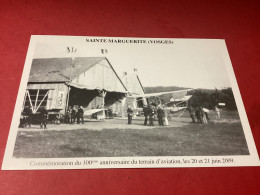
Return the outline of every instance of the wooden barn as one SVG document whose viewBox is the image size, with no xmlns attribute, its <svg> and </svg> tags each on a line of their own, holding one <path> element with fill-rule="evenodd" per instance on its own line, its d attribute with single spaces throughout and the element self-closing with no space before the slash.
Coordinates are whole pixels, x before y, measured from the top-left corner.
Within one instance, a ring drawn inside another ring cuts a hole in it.
<svg viewBox="0 0 260 195">
<path fill-rule="evenodd" d="M 117 102 L 113 107 L 114 107 L 116 113 L 120 116 L 127 116 L 127 110 L 128 106 L 130 106 L 134 109 L 137 110 L 138 108 L 142 108 L 144 104 L 147 105 L 147 101 L 146 98 L 129 98 L 129 96 L 134 95 L 140 95 L 145 94 L 145 91 L 138 76 L 137 72 L 135 69 L 134 73 L 127 73 L 125 72 L 122 77 L 120 77 L 124 85 L 127 89 L 129 93 L 129 95 L 124 98 L 121 102 Z"/>
<path fill-rule="evenodd" d="M 68 106 L 82 106 L 89 109 L 93 106 L 111 106 L 125 97 L 127 93 L 127 89 L 117 74 L 108 60 L 104 57 L 77 57 L 75 58 L 55 58 L 33 59 L 28 83 L 23 105 L 25 109 L 31 107 L 34 113 L 38 113 L 41 108 L 45 108 L 50 112 L 58 112 L 64 115 Z"/>
</svg>

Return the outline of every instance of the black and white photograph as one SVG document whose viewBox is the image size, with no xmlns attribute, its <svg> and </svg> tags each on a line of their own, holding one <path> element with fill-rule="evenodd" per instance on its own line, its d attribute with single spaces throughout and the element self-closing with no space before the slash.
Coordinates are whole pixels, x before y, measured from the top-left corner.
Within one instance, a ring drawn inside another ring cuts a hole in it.
<svg viewBox="0 0 260 195">
<path fill-rule="evenodd" d="M 15 108 L 2 168 L 6 170 L 29 169 L 76 169 L 109 168 L 142 168 L 165 167 L 209 167 L 242 166 L 259 166 L 259 159 L 235 76 L 224 40 L 218 39 L 186 39 L 138 38 L 51 36 L 44 36 L 36 35 L 31 38 Z"/>
</svg>

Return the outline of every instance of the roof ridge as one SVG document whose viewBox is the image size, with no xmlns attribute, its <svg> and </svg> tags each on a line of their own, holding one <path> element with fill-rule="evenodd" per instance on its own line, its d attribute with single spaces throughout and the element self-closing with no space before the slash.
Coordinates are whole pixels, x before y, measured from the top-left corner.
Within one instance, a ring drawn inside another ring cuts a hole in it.
<svg viewBox="0 0 260 195">
<path fill-rule="evenodd" d="M 64 81 L 64 77 L 67 81 L 68 80 L 71 73 L 71 78 L 75 78 L 75 76 L 79 75 L 79 73 L 87 70 L 94 65 L 107 58 L 103 57 L 77 57 L 73 60 L 74 68 L 71 72 L 70 68 L 72 61 L 70 57 L 66 57 L 64 58 L 34 58 L 32 62 L 29 80 L 29 82 L 55 82 Z"/>
</svg>

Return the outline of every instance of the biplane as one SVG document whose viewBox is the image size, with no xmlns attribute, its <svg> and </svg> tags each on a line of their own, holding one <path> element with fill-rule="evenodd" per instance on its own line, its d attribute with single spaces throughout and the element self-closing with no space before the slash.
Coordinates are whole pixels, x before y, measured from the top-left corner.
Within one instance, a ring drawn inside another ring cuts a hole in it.
<svg viewBox="0 0 260 195">
<path fill-rule="evenodd" d="M 171 114 L 184 110 L 187 108 L 188 102 L 187 104 L 188 100 L 193 96 L 187 94 L 188 91 L 195 90 L 193 89 L 183 89 L 185 90 L 181 90 L 164 92 L 151 93 L 139 95 L 131 95 L 131 94 L 126 97 L 134 102 L 134 101 L 138 101 L 138 98 L 147 98 L 155 97 L 156 101 L 157 102 L 150 102 L 148 103 L 156 106 L 158 105 L 162 105 L 162 101 L 163 97 L 160 97 L 167 94 L 171 94 L 172 98 L 171 96 L 170 102 L 168 102 L 164 103 L 164 110 L 167 111 L 168 114 L 171 118 Z M 142 112 L 142 108 L 137 108 L 133 107 L 135 113 L 136 112 Z"/>
<path fill-rule="evenodd" d="M 133 110 L 135 115 L 139 115 L 143 111 L 143 107 L 137 107 L 136 101 L 143 101 L 143 99 L 148 99 L 152 97 L 156 98 L 156 102 L 152 102 L 146 101 L 150 104 L 152 104 L 156 106 L 158 105 L 162 105 L 162 101 L 163 97 L 162 96 L 166 94 L 171 94 L 171 101 L 166 103 L 164 103 L 164 110 L 166 111 L 170 118 L 171 118 L 171 114 L 181 111 L 187 108 L 187 102 L 191 97 L 191 95 L 187 95 L 188 90 L 189 91 L 193 90 L 195 89 L 186 89 L 182 90 L 164 92 L 150 93 L 138 95 L 134 94 L 128 93 L 125 98 L 128 106 L 132 107 Z M 84 109 L 84 116 L 86 116 L 97 115 L 97 119 L 103 119 L 105 118 L 105 114 L 103 113 L 107 112 L 108 108 L 102 108 L 98 109 L 89 109 L 91 110 Z"/>
</svg>

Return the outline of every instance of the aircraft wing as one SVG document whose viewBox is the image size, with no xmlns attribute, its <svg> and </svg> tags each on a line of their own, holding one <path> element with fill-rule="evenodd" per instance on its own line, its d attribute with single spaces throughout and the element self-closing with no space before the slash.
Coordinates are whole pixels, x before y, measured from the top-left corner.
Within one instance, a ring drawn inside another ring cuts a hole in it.
<svg viewBox="0 0 260 195">
<path fill-rule="evenodd" d="M 132 110 L 135 112 L 142 112 L 143 110 L 143 108 L 136 108 Z"/>
<path fill-rule="evenodd" d="M 107 110 L 105 109 L 93 109 L 89 110 L 85 110 L 84 112 L 84 115 L 89 116 L 87 115 L 92 115 L 92 114 L 100 112 L 104 110 Z"/>
<path fill-rule="evenodd" d="M 184 90 L 180 90 L 174 91 L 164 92 L 152 93 L 137 95 L 132 95 L 128 97 L 131 98 L 135 98 L 142 97 L 146 98 L 151 97 L 155 97 L 160 96 L 166 94 L 174 94 L 181 93 L 185 92 L 184 93 L 188 91 L 195 90 L 193 89 L 186 89 Z"/>
<path fill-rule="evenodd" d="M 164 110 L 173 112 L 177 112 L 181 110 L 188 108 L 186 107 L 168 107 L 164 108 Z"/>
</svg>

